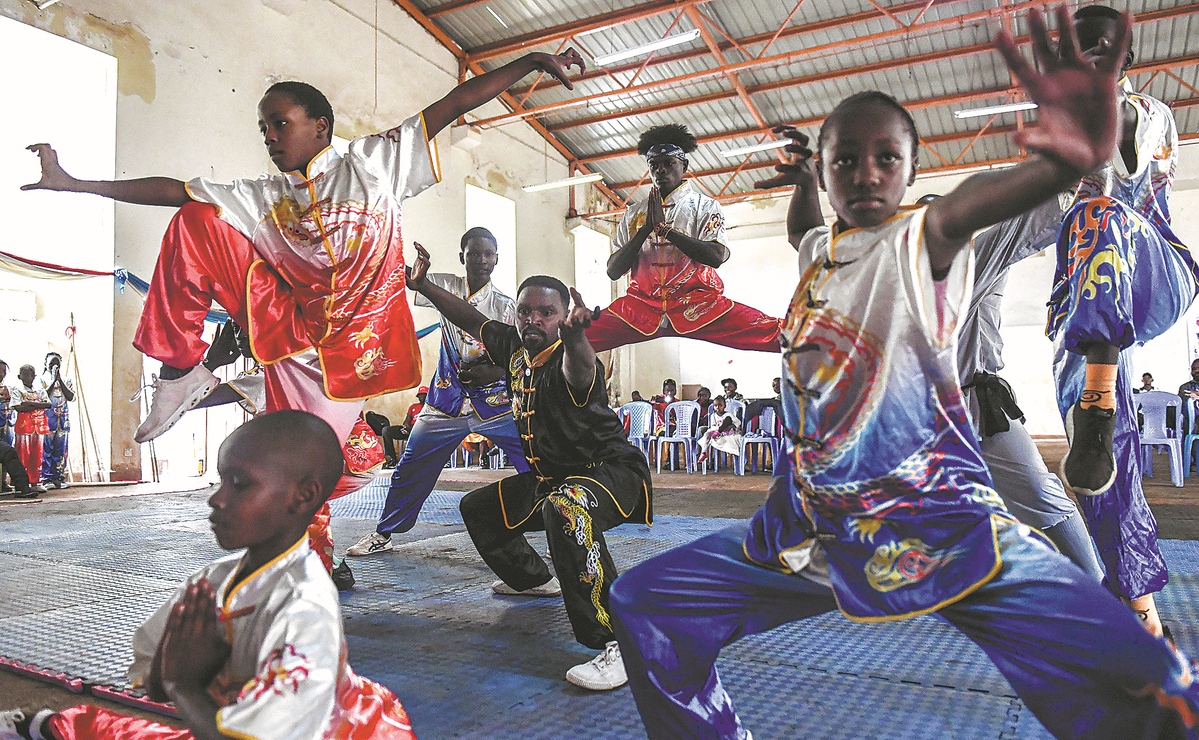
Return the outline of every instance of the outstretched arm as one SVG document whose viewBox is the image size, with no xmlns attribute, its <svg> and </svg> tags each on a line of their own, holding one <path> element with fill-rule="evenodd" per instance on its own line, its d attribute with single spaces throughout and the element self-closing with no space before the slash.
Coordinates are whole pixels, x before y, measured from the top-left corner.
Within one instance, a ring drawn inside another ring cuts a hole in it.
<svg viewBox="0 0 1199 740">
<path fill-rule="evenodd" d="M 794 186 L 787 219 L 788 239 L 793 248 L 798 249 L 803 236 L 811 229 L 823 225 L 824 220 L 819 201 L 818 183 L 812 151 L 809 147 L 809 138 L 793 126 L 778 126 L 772 130 L 793 140 L 783 149 L 791 155 L 789 163 L 776 165 L 776 177 L 755 182 L 755 189 L 769 189 L 789 185 Z"/>
<path fill-rule="evenodd" d="M 566 71 L 572 66 L 577 66 L 580 72 L 585 72 L 585 62 L 575 49 L 571 48 L 562 54 L 554 55 L 537 52 L 528 54 L 504 66 L 460 84 L 444 97 L 426 108 L 423 113 L 427 134 L 431 138 L 459 117 L 493 99 L 531 72 L 540 71 L 549 74 L 560 82 L 568 89 L 574 89 Z"/>
<path fill-rule="evenodd" d="M 41 143 L 28 146 L 28 150 L 37 154 L 41 163 L 42 175 L 40 181 L 20 187 L 23 191 L 38 190 L 90 193 L 128 203 L 179 207 L 191 201 L 184 182 L 170 178 L 154 177 L 115 181 L 87 181 L 77 179 L 67 173 L 59 164 L 57 154 L 49 144 Z"/>
<path fill-rule="evenodd" d="M 934 273 L 946 270 L 975 231 L 1024 212 L 1056 194 L 1109 159 L 1119 139 L 1118 82 L 1123 54 L 1108 55 L 1092 66 L 1079 52 L 1076 32 L 1067 9 L 1063 6 L 1056 10 L 1060 29 L 1060 55 L 1053 52 L 1044 19 L 1038 8 L 1030 10 L 1030 34 L 1039 72 L 1021 56 L 1010 33 L 1001 32 L 995 43 L 1031 99 L 1038 104 L 1038 125 L 1016 135 L 1016 142 L 1034 153 L 1033 157 L 1010 169 L 973 175 L 952 192 L 929 206 L 924 230 Z M 1115 45 L 1126 50 L 1130 37 L 1131 19 L 1125 14 L 1121 19 Z"/>
<path fill-rule="evenodd" d="M 585 331 L 598 316 L 601 311 L 587 308 L 579 292 L 572 287 L 570 291 L 573 302 L 569 315 L 559 330 L 564 350 L 564 375 L 571 390 L 585 397 L 589 393 L 597 372 L 595 351 L 585 335 Z"/>
<path fill-rule="evenodd" d="M 478 339 L 481 339 L 481 328 L 489 319 L 467 302 L 425 279 L 430 263 L 429 253 L 418 243 L 414 243 L 418 256 L 414 264 L 407 268 L 407 286 L 427 298 L 442 315 L 461 330 Z"/>
</svg>

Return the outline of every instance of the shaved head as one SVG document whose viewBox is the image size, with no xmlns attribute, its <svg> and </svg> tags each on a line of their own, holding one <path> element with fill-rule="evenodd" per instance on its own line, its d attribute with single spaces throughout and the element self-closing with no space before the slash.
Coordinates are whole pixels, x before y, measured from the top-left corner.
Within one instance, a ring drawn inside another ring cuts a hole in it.
<svg viewBox="0 0 1199 740">
<path fill-rule="evenodd" d="M 318 481 L 323 495 L 321 503 L 332 493 L 343 472 L 344 462 L 340 440 L 328 423 L 308 412 L 293 410 L 282 410 L 258 416 L 235 430 L 221 447 L 239 447 L 244 452 L 253 452 L 253 458 L 288 472 L 293 480 L 301 480 L 310 475 Z"/>
</svg>

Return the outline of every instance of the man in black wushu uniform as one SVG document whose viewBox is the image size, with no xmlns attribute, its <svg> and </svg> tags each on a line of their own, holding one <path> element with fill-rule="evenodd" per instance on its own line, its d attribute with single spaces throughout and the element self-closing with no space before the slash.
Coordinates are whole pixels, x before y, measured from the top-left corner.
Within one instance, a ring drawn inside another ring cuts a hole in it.
<svg viewBox="0 0 1199 740">
<path fill-rule="evenodd" d="M 603 367 L 584 333 L 596 313 L 586 308 L 579 294 L 551 276 L 526 278 L 518 290 L 516 327 L 488 319 L 468 303 L 423 279 L 429 267 L 429 254 L 418 244 L 418 259 L 409 270 L 408 286 L 430 300 L 446 319 L 482 342 L 494 363 L 507 368 L 515 418 L 530 470 L 476 490 L 464 496 L 459 507 L 469 533 L 484 562 L 502 579 L 492 586 L 497 593 L 551 596 L 561 593 L 577 641 L 601 652 L 596 658 L 567 672 L 567 681 L 592 690 L 612 690 L 626 683 L 625 669 L 611 627 L 607 593 L 617 573 L 602 533 L 625 522 L 652 522 L 651 477 L 643 454 L 628 443 L 621 422 L 608 406 Z M 552 562 L 561 582 L 561 587 L 523 533 L 545 530 Z"/>
</svg>

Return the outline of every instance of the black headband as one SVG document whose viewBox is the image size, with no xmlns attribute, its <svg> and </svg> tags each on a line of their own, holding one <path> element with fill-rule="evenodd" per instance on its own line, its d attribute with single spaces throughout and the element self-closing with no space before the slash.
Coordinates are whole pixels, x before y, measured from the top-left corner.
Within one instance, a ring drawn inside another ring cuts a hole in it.
<svg viewBox="0 0 1199 740">
<path fill-rule="evenodd" d="M 653 146 L 648 149 L 645 156 L 647 161 L 659 156 L 668 156 L 676 158 L 687 164 L 687 154 L 679 146 L 669 143 L 661 143 Z"/>
</svg>

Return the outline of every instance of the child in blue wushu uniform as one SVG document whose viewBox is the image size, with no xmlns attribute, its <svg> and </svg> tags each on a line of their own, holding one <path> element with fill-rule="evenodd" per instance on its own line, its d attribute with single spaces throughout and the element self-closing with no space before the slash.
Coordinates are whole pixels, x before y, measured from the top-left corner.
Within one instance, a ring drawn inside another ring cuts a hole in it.
<svg viewBox="0 0 1199 740">
<path fill-rule="evenodd" d="M 1199 697 L 1187 660 L 1169 643 L 1146 632 L 1130 610 L 1032 530 L 1016 521 L 996 494 L 962 399 L 955 358 L 957 329 L 972 289 L 971 233 L 1029 209 L 1098 167 L 1111 155 L 1118 134 L 1117 95 L 1118 59 L 1092 65 L 1080 55 L 1068 14 L 1060 10 L 1061 58 L 1052 50 L 1043 17 L 1034 9 L 1030 28 L 1040 73 L 1020 56 L 1010 35 L 1002 34 L 997 45 L 1039 108 L 1037 125 L 1017 138 L 1034 156 L 1015 167 L 976 175 L 928 207 L 899 208 L 915 172 L 916 126 L 901 105 L 880 92 L 863 93 L 844 100 L 820 129 L 818 173 L 797 131 L 799 161 L 781 167 L 780 181 L 796 185 L 788 226 L 800 256 L 801 279 L 783 329 L 783 401 L 792 467 L 748 525 L 735 526 L 654 558 L 620 576 L 609 592 L 614 624 L 629 681 L 650 738 L 749 738 L 713 665 L 722 647 L 742 637 L 837 608 L 854 622 L 881 622 L 936 612 L 980 645 L 1043 724 L 1059 738 L 1195 737 Z M 824 227 L 815 190 L 818 176 L 838 217 L 831 231 Z M 1116 43 L 1127 46 L 1130 29 L 1125 15 Z"/>
</svg>

